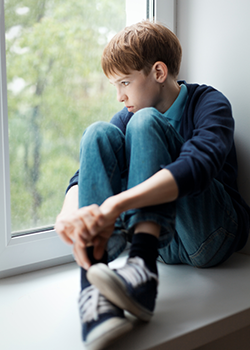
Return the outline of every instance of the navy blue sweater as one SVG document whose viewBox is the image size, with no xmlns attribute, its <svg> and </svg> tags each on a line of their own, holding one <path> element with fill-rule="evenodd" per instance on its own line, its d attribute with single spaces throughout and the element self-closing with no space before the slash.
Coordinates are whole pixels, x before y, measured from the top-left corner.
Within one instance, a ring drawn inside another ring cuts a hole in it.
<svg viewBox="0 0 250 350">
<path fill-rule="evenodd" d="M 197 196 L 208 187 L 214 178 L 220 181 L 231 197 L 238 216 L 238 235 L 234 246 L 234 250 L 238 250 L 242 248 L 246 242 L 249 230 L 250 209 L 238 192 L 237 183 L 237 161 L 234 140 L 234 120 L 232 116 L 231 105 L 224 95 L 210 86 L 194 84 L 187 84 L 182 81 L 180 83 L 185 83 L 188 89 L 188 98 L 182 119 L 180 129 L 180 134 L 184 138 L 185 142 L 178 157 L 170 164 L 165 166 L 173 175 L 177 183 L 179 191 L 179 197 L 187 196 Z M 114 124 L 125 134 L 127 124 L 133 114 L 124 107 L 121 111 L 115 114 L 111 121 Z M 67 190 L 78 182 L 78 171 L 71 179 Z"/>
</svg>

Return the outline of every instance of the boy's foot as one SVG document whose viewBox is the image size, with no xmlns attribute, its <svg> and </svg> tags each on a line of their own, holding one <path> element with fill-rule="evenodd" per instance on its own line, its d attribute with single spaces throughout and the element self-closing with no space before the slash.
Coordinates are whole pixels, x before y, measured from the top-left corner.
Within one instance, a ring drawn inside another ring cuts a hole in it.
<svg viewBox="0 0 250 350">
<path fill-rule="evenodd" d="M 87 350 L 98 350 L 103 349 L 115 340 L 125 334 L 132 328 L 132 324 L 125 318 L 123 310 L 120 309 L 107 300 L 99 291 L 95 286 L 90 286 L 81 291 L 79 298 L 79 309 L 82 326 L 82 339 Z"/>
<path fill-rule="evenodd" d="M 120 308 L 128 311 L 143 321 L 149 321 L 152 316 L 155 305 L 155 301 L 157 294 L 158 277 L 147 268 L 143 260 L 137 256 L 132 258 L 128 258 L 127 262 L 124 267 L 114 270 L 109 269 L 108 265 L 102 264 L 96 264 L 90 267 L 87 273 L 87 277 L 90 283 L 96 286 L 105 297 Z"/>
</svg>

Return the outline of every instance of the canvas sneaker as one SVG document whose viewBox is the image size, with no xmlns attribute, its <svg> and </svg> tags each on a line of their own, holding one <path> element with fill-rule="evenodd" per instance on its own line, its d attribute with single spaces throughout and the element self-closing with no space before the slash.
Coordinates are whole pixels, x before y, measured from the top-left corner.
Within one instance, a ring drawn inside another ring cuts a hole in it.
<svg viewBox="0 0 250 350">
<path fill-rule="evenodd" d="M 81 291 L 78 302 L 81 322 L 82 324 L 82 338 L 86 349 L 91 350 L 98 350 L 103 349 L 128 332 L 132 328 L 132 324 L 125 318 L 123 310 L 114 305 L 103 296 L 95 286 L 90 285 L 90 286 Z"/>
<path fill-rule="evenodd" d="M 91 284 L 95 285 L 106 298 L 121 309 L 126 310 L 140 319 L 144 321 L 149 321 L 153 314 L 157 294 L 158 278 L 156 274 L 151 272 L 146 266 L 143 259 L 138 257 L 128 258 L 128 259 L 124 267 L 117 269 L 111 270 L 107 265 L 99 263 L 90 267 L 87 273 L 87 277 Z"/>
</svg>

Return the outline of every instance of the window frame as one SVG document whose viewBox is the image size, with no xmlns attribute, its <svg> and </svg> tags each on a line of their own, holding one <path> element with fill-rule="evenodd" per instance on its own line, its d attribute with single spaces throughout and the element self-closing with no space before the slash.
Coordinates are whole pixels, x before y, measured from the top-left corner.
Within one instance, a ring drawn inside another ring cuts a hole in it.
<svg viewBox="0 0 250 350">
<path fill-rule="evenodd" d="M 68 262 L 73 261 L 72 247 L 63 243 L 57 234 L 53 229 L 28 234 L 20 236 L 12 237 L 11 232 L 10 180 L 9 157 L 8 134 L 8 117 L 7 94 L 6 64 L 5 49 L 5 31 L 4 8 L 4 0 L 0 0 L 0 192 L 3 196 L 0 196 L 0 278 L 31 271 Z M 146 4 L 151 17 L 167 25 L 171 30 L 175 31 L 175 4 L 176 0 L 140 0 Z M 127 0 L 127 4 L 126 9 L 128 14 L 134 0 Z M 147 11 L 144 7 L 141 14 L 142 18 L 146 18 Z"/>
<path fill-rule="evenodd" d="M 176 4 L 177 0 L 155 0 L 155 19 L 163 24 L 176 34 L 177 30 L 176 25 L 177 24 L 176 17 Z"/>
</svg>

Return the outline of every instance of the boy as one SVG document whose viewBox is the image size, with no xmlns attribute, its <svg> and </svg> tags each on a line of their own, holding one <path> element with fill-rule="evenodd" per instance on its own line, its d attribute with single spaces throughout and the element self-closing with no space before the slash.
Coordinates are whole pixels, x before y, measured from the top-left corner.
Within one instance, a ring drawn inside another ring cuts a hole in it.
<svg viewBox="0 0 250 350">
<path fill-rule="evenodd" d="M 233 138 L 234 126 L 230 103 L 222 94 L 209 86 L 177 82 L 181 59 L 181 46 L 176 36 L 162 25 L 145 21 L 126 28 L 115 36 L 105 49 L 102 58 L 102 67 L 110 82 L 117 88 L 117 99 L 125 104 L 123 110 L 115 115 L 110 123 L 95 123 L 86 130 L 81 141 L 80 156 L 80 169 L 71 180 L 62 210 L 57 219 L 56 230 L 67 243 L 74 244 L 75 259 L 81 267 L 81 292 L 79 301 L 84 343 L 90 349 L 100 349 L 130 329 L 130 324 L 124 316 L 124 310 L 147 322 L 153 314 L 158 286 L 157 258 L 168 264 L 184 263 L 199 267 L 211 267 L 223 262 L 235 251 L 241 249 L 246 242 L 249 229 L 249 208 L 239 194 L 236 183 L 237 173 L 236 155 Z M 126 246 L 127 240 L 131 241 L 128 260 L 124 267 L 116 270 L 109 269 L 107 262 L 115 259 Z M 92 304 L 96 295 L 96 305 Z M 79 191 L 79 210 L 78 205 L 78 187 Z"/>
</svg>

